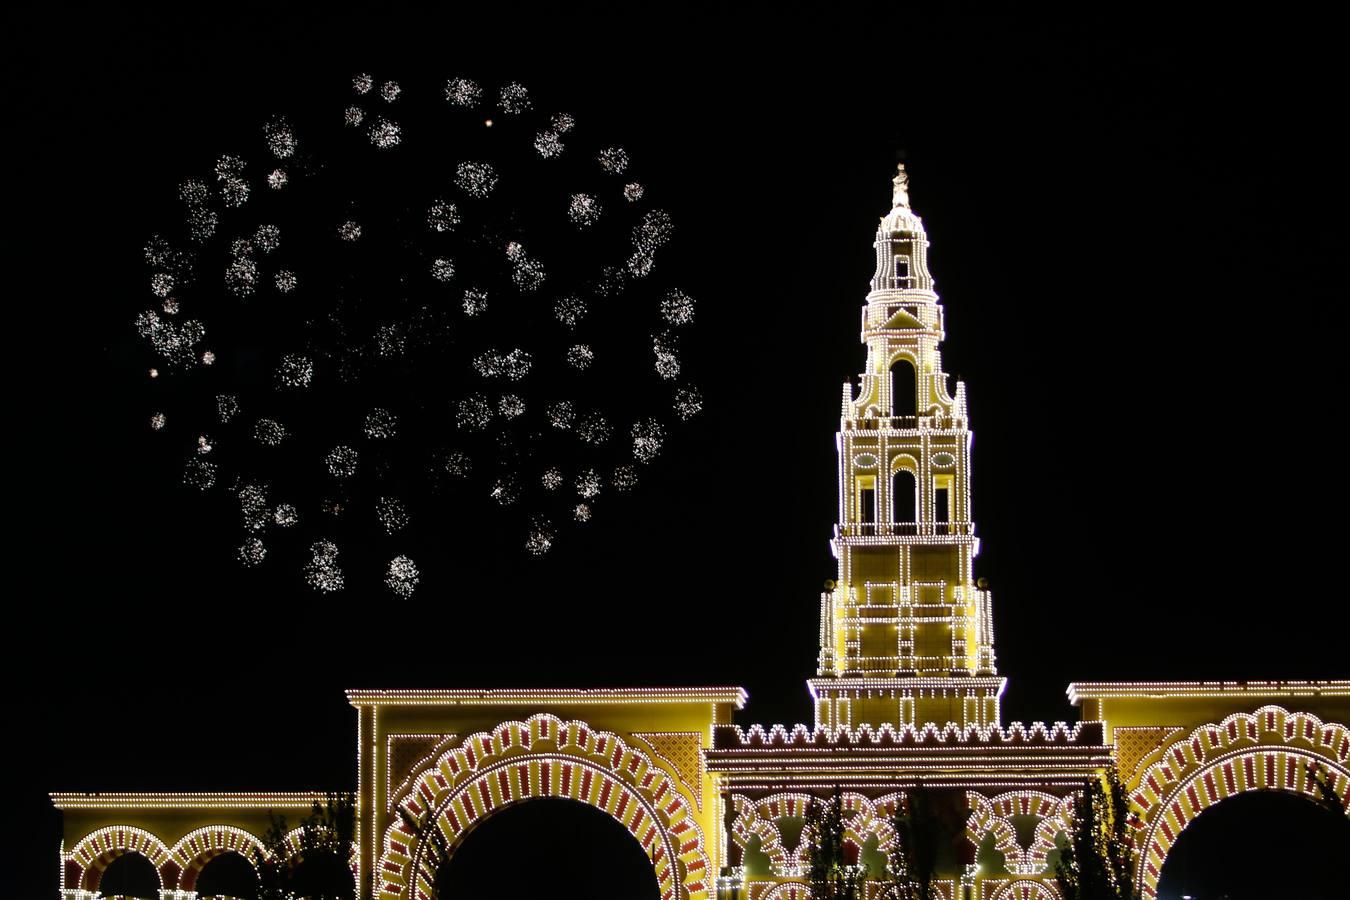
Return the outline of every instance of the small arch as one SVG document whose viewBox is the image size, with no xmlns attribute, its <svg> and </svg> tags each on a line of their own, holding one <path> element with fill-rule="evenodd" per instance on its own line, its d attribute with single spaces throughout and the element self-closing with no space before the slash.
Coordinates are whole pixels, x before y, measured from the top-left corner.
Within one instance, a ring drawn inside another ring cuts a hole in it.
<svg viewBox="0 0 1350 900">
<path fill-rule="evenodd" d="M 224 825 L 212 825 L 193 830 L 179 840 L 172 849 L 171 854 L 181 873 L 178 887 L 182 890 L 197 890 L 197 879 L 208 864 L 223 854 L 231 853 L 243 858 L 252 868 L 257 854 L 264 852 L 261 842 L 255 835 L 234 826 Z"/>
<path fill-rule="evenodd" d="M 154 900 L 158 898 L 161 887 L 160 873 L 151 861 L 140 852 L 129 851 L 116 857 L 100 872 L 96 889 L 102 895 L 110 897 L 130 897 Z"/>
<path fill-rule="evenodd" d="M 1060 900 L 1060 894 L 1055 888 L 1045 882 L 1029 880 L 1014 880 L 1007 883 L 994 894 L 990 900 Z"/>
<path fill-rule="evenodd" d="M 239 852 L 231 850 L 215 854 L 194 874 L 192 887 L 183 887 L 183 890 L 194 890 L 199 898 L 218 897 L 228 897 L 234 900 L 255 900 L 260 884 L 259 876 L 252 862 Z"/>
<path fill-rule="evenodd" d="M 918 403 L 918 381 L 915 363 L 907 357 L 901 356 L 892 361 L 890 367 L 890 389 L 891 415 L 898 417 L 912 417 L 917 415 Z"/>
<path fill-rule="evenodd" d="M 169 848 L 158 837 L 143 829 L 125 824 L 97 829 L 78 841 L 67 856 L 67 860 L 79 869 L 79 877 L 75 880 L 83 890 L 97 891 L 104 870 L 117 858 L 128 853 L 136 853 L 146 858 L 155 869 L 160 889 L 173 888 L 172 880 L 177 878 L 172 872 L 169 879 L 165 877 L 166 869 L 174 869 Z"/>
<path fill-rule="evenodd" d="M 915 473 L 907 468 L 895 468 L 891 475 L 890 493 L 891 521 L 897 523 L 913 523 L 918 521 L 918 482 Z"/>
<path fill-rule="evenodd" d="M 762 900 L 811 900 L 811 893 L 808 884 L 793 882 L 787 882 L 776 886 L 762 896 Z"/>
</svg>

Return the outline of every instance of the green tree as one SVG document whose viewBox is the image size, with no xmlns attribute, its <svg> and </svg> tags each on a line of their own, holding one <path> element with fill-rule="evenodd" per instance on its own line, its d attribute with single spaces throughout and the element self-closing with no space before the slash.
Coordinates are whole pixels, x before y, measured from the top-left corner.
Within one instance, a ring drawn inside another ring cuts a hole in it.
<svg viewBox="0 0 1350 900">
<path fill-rule="evenodd" d="M 431 881 L 433 898 L 441 897 L 444 886 L 442 882 L 451 853 L 447 839 L 439 827 L 436 827 L 435 819 L 430 810 L 426 810 L 420 819 L 400 805 L 398 812 L 403 822 L 416 837 L 417 843 L 425 855 L 421 864 L 423 869 L 432 873 Z"/>
<path fill-rule="evenodd" d="M 1321 765 L 1316 763 L 1309 763 L 1308 768 L 1309 779 L 1318 793 L 1317 802 L 1319 806 L 1338 816 L 1344 816 L 1346 811 L 1345 800 L 1336 789 L 1334 782 L 1329 771 Z"/>
<path fill-rule="evenodd" d="M 829 801 L 821 802 L 813 798 L 806 812 L 806 821 L 803 833 L 808 842 L 806 849 L 807 876 L 813 900 L 861 900 L 864 896 L 866 874 L 864 866 L 848 864 L 844 849 L 845 831 L 841 792 L 837 788 Z"/>
<path fill-rule="evenodd" d="M 348 863 L 355 834 L 356 811 L 354 794 L 348 792 L 327 795 L 324 805 L 315 800 L 310 815 L 301 820 L 298 838 L 294 845 L 286 838 L 289 832 L 285 817 L 268 813 L 269 827 L 262 840 L 262 849 L 255 849 L 254 860 L 259 876 L 259 900 L 292 900 L 303 897 L 318 900 L 351 900 L 355 892 Z"/>
<path fill-rule="evenodd" d="M 1055 875 L 1062 895 L 1067 900 L 1136 900 L 1139 896 L 1134 883 L 1135 857 L 1128 794 L 1113 767 L 1089 782 L 1075 800 L 1071 816 L 1071 827 L 1067 842 L 1062 843 Z"/>
<path fill-rule="evenodd" d="M 276 816 L 269 810 L 269 827 L 261 839 L 262 847 L 254 849 L 254 863 L 259 876 L 259 887 L 258 900 L 288 900 L 287 890 L 292 851 L 286 839 L 288 832 L 285 816 Z"/>
<path fill-rule="evenodd" d="M 950 829 L 939 814 L 933 795 L 926 787 L 920 785 L 907 792 L 903 803 L 898 803 L 891 823 L 895 833 L 895 843 L 889 855 L 885 895 L 889 900 L 931 900 L 935 897 L 934 880 L 939 854 L 943 843 L 951 837 Z"/>
</svg>

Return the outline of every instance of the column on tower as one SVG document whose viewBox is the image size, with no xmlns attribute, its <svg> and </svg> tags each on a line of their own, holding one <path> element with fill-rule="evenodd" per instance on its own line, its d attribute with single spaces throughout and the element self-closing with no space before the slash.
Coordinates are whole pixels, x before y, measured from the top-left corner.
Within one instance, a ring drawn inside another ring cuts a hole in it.
<svg viewBox="0 0 1350 900">
<path fill-rule="evenodd" d="M 831 545 L 839 566 L 838 577 L 822 596 L 819 677 L 809 680 L 818 724 L 829 728 L 933 723 L 984 726 L 1000 724 L 999 702 L 1006 680 L 996 675 L 989 593 L 979 587 L 972 570 L 979 547 L 971 514 L 969 465 L 972 440 L 962 383 L 950 394 L 940 355 L 944 316 L 927 263 L 928 240 L 921 220 L 909 207 L 908 182 L 903 165 L 893 182 L 893 208 L 881 221 L 875 238 L 876 268 L 862 314 L 862 339 L 868 359 L 857 392 L 845 383 L 838 446 L 839 515 Z"/>
</svg>

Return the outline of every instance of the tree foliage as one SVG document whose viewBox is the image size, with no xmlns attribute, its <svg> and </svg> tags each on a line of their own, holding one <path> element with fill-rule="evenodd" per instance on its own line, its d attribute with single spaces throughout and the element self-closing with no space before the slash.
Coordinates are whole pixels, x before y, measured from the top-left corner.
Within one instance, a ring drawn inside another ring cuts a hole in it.
<svg viewBox="0 0 1350 900">
<path fill-rule="evenodd" d="M 1314 763 L 1309 763 L 1308 768 L 1309 779 L 1318 793 L 1316 800 L 1319 806 L 1338 816 L 1344 816 L 1346 809 L 1345 800 L 1336 789 L 1330 772 L 1321 765 Z"/>
<path fill-rule="evenodd" d="M 298 839 L 293 843 L 286 838 L 290 832 L 285 817 L 268 814 L 270 824 L 262 840 L 262 849 L 255 849 L 254 860 L 259 876 L 259 900 L 294 900 L 301 897 L 317 900 L 351 900 L 354 896 L 354 886 L 348 863 L 355 834 L 356 812 L 354 795 L 348 792 L 327 795 L 325 803 L 314 802 L 311 813 L 300 821 Z"/>
<path fill-rule="evenodd" d="M 1139 896 L 1134 882 L 1135 856 L 1128 795 L 1115 770 L 1110 768 L 1102 777 L 1091 779 L 1075 800 L 1071 816 L 1071 827 L 1067 842 L 1061 845 L 1055 875 L 1064 900 L 1136 900 Z"/>
<path fill-rule="evenodd" d="M 845 852 L 845 831 L 841 792 L 837 788 L 829 801 L 821 802 L 813 798 L 806 812 L 806 821 L 803 834 L 808 843 L 806 849 L 807 876 L 813 900 L 861 900 L 864 896 L 866 873 L 865 867 L 848 862 Z"/>
<path fill-rule="evenodd" d="M 447 866 L 451 853 L 447 839 L 436 823 L 435 818 L 428 809 L 420 819 L 400 805 L 398 812 L 403 822 L 416 837 L 418 845 L 424 855 L 420 864 L 423 870 L 431 872 L 432 898 L 442 897 L 444 887 L 443 880 L 446 876 Z"/>
<path fill-rule="evenodd" d="M 889 900 L 931 900 L 935 897 L 934 878 L 942 845 L 951 838 L 951 830 L 939 814 L 933 796 L 928 789 L 921 785 L 908 792 L 903 803 L 897 805 L 892 824 L 895 834 L 895 843 L 889 857 L 885 895 Z"/>
</svg>

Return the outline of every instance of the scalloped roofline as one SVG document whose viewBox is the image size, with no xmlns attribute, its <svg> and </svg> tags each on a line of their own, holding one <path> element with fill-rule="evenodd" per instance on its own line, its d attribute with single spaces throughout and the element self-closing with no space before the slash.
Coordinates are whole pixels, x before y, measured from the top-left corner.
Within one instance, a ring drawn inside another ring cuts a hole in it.
<svg viewBox="0 0 1350 900">
<path fill-rule="evenodd" d="M 1083 721 L 1069 725 L 1064 722 L 1011 723 L 1004 727 L 971 725 L 963 728 L 953 721 L 941 725 L 932 722 L 917 726 L 906 724 L 898 727 L 885 722 L 877 728 L 865 724 L 855 730 L 842 726 L 834 730 L 821 725 L 812 728 L 800 723 L 789 729 L 781 723 L 767 727 L 759 723 L 744 729 L 738 725 L 720 725 L 714 727 L 714 749 L 732 749 L 738 744 L 742 747 L 797 746 L 884 746 L 957 743 L 984 746 L 1000 743 L 1022 745 L 1028 742 L 1041 742 L 1058 745 L 1102 746 L 1103 722 Z"/>
</svg>

